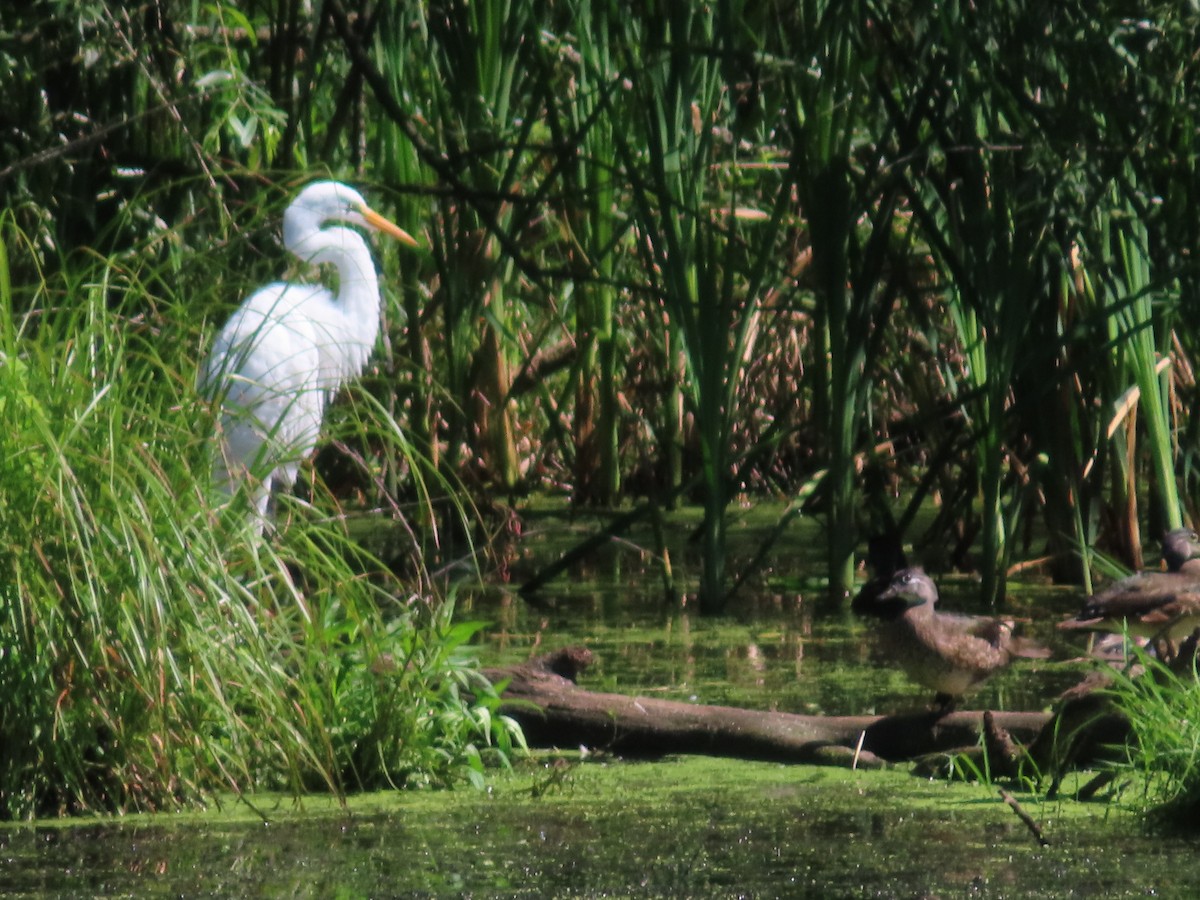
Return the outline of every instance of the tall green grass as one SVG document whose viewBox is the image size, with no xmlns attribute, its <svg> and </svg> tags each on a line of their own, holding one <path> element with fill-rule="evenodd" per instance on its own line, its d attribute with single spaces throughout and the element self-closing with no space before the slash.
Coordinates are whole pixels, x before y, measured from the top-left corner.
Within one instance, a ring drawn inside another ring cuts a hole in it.
<svg viewBox="0 0 1200 900">
<path fill-rule="evenodd" d="M 11 818 L 68 812 L 170 809 L 209 801 L 223 793 L 334 791 L 479 778 L 485 754 L 503 761 L 519 732 L 492 714 L 497 699 L 463 651 L 473 627 L 450 623 L 451 604 L 416 595 L 347 538 L 339 517 L 283 499 L 276 537 L 262 542 L 239 510 L 210 506 L 208 477 L 214 425 L 212 411 L 194 392 L 197 296 L 151 294 L 147 284 L 202 284 L 199 265 L 187 275 L 143 246 L 119 257 L 56 260 L 57 273 L 38 283 L 11 285 L 4 279 L 0 325 L 0 451 L 6 461 L 0 481 L 0 550 L 6 575 L 0 591 L 0 816 Z M 40 252 L 8 218 L 2 232 L 8 258 Z"/>
<path fill-rule="evenodd" d="M 537 107 L 543 92 L 534 7 L 524 0 L 493 4 L 448 3 L 438 15 L 426 17 L 422 7 L 384 12 L 376 38 L 396 106 L 414 110 L 428 130 L 430 143 L 444 150 L 446 158 L 436 159 L 438 176 L 451 179 L 459 194 L 444 197 L 431 228 L 439 289 L 435 304 L 443 327 L 433 340 L 445 367 L 442 379 L 453 401 L 440 409 L 448 433 L 445 443 L 455 465 L 464 445 L 472 449 L 476 476 L 506 493 L 515 490 L 520 479 L 517 424 L 511 390 L 528 335 L 521 305 L 509 296 L 518 270 L 513 235 L 528 227 L 534 208 L 516 203 L 523 183 L 537 180 L 530 168 L 540 156 L 529 148 L 539 125 Z M 394 118 L 380 129 L 387 137 L 383 146 L 405 161 L 411 142 L 406 128 Z M 398 171 L 396 158 L 381 159 L 383 170 Z M 413 58 L 422 60 L 419 73 L 408 68 Z"/>
<path fill-rule="evenodd" d="M 707 613 L 721 613 L 726 601 L 725 557 L 726 509 L 733 491 L 733 435 L 742 414 L 740 385 L 760 333 L 761 297 L 778 268 L 770 264 L 790 202 L 792 167 L 775 165 L 777 150 L 759 145 L 758 155 L 743 155 L 739 136 L 757 133 L 756 73 L 745 48 L 731 42 L 748 20 L 741 3 L 725 3 L 708 7 L 666 6 L 661 16 L 634 21 L 615 12 L 606 25 L 620 30 L 624 89 L 613 91 L 615 114 L 624 126 L 613 133 L 617 154 L 629 183 L 643 279 L 666 318 L 667 365 L 675 353 L 682 356 L 686 376 L 680 388 L 693 423 L 704 514 L 701 531 L 702 561 L 698 591 L 701 608 Z"/>
<path fill-rule="evenodd" d="M 1169 358 L 1172 318 L 1155 309 L 1155 303 L 1168 291 L 1154 281 L 1148 243 L 1148 230 L 1128 206 L 1123 209 L 1118 206 L 1100 231 L 1101 238 L 1109 238 L 1113 253 L 1112 272 L 1107 280 L 1108 322 L 1117 371 L 1124 375 L 1126 392 L 1136 390 L 1137 418 L 1143 423 L 1150 464 L 1150 485 L 1155 514 L 1150 519 L 1164 532 L 1182 526 L 1181 511 L 1175 473 L 1176 447 L 1169 408 L 1170 384 Z M 1131 493 L 1133 513 L 1125 522 L 1129 545 L 1137 546 L 1136 487 Z M 1122 454 L 1123 472 L 1130 474 L 1135 462 Z"/>
<path fill-rule="evenodd" d="M 551 119 L 571 128 L 557 136 L 561 142 L 578 142 L 576 165 L 563 168 L 563 184 L 574 189 L 565 199 L 561 224 L 570 230 L 570 253 L 581 278 L 574 291 L 576 357 L 573 426 L 575 486 L 573 496 L 577 503 L 611 505 L 617 502 L 621 477 L 618 420 L 620 321 L 618 306 L 622 294 L 615 280 L 626 227 L 619 209 L 621 175 L 617 157 L 615 132 L 621 120 L 614 112 L 612 98 L 618 87 L 617 55 L 611 45 L 616 35 L 601 3 L 580 2 L 577 12 L 582 25 L 571 48 L 577 56 L 575 92 L 563 99 L 560 113 Z"/>
<path fill-rule="evenodd" d="M 1129 721 L 1131 736 L 1123 769 L 1137 776 L 1134 801 L 1151 820 L 1172 827 L 1195 832 L 1200 811 L 1200 738 L 1194 726 L 1200 713 L 1200 686 L 1194 661 L 1178 670 L 1138 650 L 1137 661 L 1145 673 L 1134 676 L 1125 671 L 1118 673 L 1111 689 L 1115 705 Z"/>
<path fill-rule="evenodd" d="M 892 246 L 907 243 L 905 222 L 895 216 L 901 197 L 894 174 L 888 173 L 875 149 L 886 138 L 880 106 L 867 87 L 874 62 L 869 40 L 870 3 L 805 2 L 798 6 L 796 28 L 782 30 L 790 58 L 808 60 L 809 71 L 793 73 L 789 81 L 788 127 L 798 197 L 812 251 L 813 289 L 816 303 L 814 337 L 817 363 L 812 371 L 814 401 L 827 469 L 825 484 L 828 509 L 828 566 L 830 595 L 841 599 L 853 590 L 861 501 L 859 459 L 865 448 L 863 436 L 874 379 L 880 360 L 881 334 L 891 314 L 900 281 L 887 275 L 888 266 L 898 257 Z"/>
</svg>

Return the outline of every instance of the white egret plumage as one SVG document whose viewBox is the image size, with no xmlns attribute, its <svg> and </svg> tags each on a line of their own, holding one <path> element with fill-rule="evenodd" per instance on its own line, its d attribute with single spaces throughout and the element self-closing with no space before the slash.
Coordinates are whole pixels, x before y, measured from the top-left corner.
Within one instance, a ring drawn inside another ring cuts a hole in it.
<svg viewBox="0 0 1200 900">
<path fill-rule="evenodd" d="M 200 377 L 202 390 L 221 402 L 221 430 L 213 483 L 231 496 L 245 482 L 259 515 L 260 529 L 272 488 L 293 484 L 301 461 L 315 448 L 327 400 L 341 385 L 362 373 L 379 332 L 380 298 L 377 272 L 365 239 L 354 229 L 326 223 L 344 223 L 380 231 L 414 247 L 418 243 L 399 227 L 369 208 L 360 193 L 340 183 L 325 181 L 307 185 L 284 212 L 283 243 L 296 257 L 311 264 L 331 264 L 337 268 L 338 294 L 318 284 L 273 283 L 252 294 L 239 307 L 216 336 Z"/>
</svg>

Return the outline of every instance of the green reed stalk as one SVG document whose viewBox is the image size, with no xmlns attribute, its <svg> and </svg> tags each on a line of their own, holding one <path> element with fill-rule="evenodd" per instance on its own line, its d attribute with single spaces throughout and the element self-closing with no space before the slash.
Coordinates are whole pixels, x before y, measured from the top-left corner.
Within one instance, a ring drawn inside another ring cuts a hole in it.
<svg viewBox="0 0 1200 900">
<path fill-rule="evenodd" d="M 471 444 L 484 461 L 490 478 L 504 489 L 512 489 L 520 478 L 514 416 L 510 394 L 515 367 L 513 346 L 525 321 L 507 288 L 517 272 L 512 255 L 511 230 L 519 230 L 533 214 L 532 208 L 514 208 L 519 184 L 537 179 L 528 168 L 540 157 L 528 149 L 539 115 L 543 68 L 535 59 L 540 49 L 531 3 L 518 1 L 493 4 L 449 3 L 439 15 L 427 18 L 424 7 L 381 12 L 376 53 L 391 85 L 387 100 L 398 108 L 419 110 L 444 157 L 436 160 L 439 178 L 451 178 L 457 194 L 444 199 L 433 236 L 434 261 L 438 268 L 438 302 L 444 325 L 434 349 L 444 357 L 447 373 L 440 380 L 451 394 L 441 413 L 447 421 L 448 466 L 457 467 L 458 448 Z M 386 127 L 390 152 L 410 153 L 410 121 L 394 118 Z M 409 68 L 412 59 L 423 61 L 419 76 Z M 382 165 L 399 173 L 398 162 L 385 160 Z"/>
<path fill-rule="evenodd" d="M 721 80 L 713 60 L 693 49 L 713 45 L 715 9 L 700 10 L 675 5 L 661 17 L 629 22 L 623 43 L 627 50 L 625 72 L 634 76 L 628 135 L 613 134 L 634 186 L 634 204 L 640 226 L 644 229 L 648 271 L 655 274 L 664 305 L 687 362 L 689 381 L 686 391 L 696 416 L 702 459 L 704 498 L 702 549 L 704 557 L 700 588 L 701 609 L 718 613 L 723 605 L 726 485 L 723 467 L 726 449 L 719 437 L 726 412 L 721 405 L 720 376 L 729 352 L 728 309 L 721 310 L 716 243 L 703 219 L 708 170 L 713 154 L 708 124 L 719 111 Z"/>
<path fill-rule="evenodd" d="M 1115 249 L 1114 270 L 1105 282 L 1109 299 L 1106 310 L 1113 348 L 1120 370 L 1137 386 L 1138 417 L 1144 425 L 1152 476 L 1151 487 L 1156 499 L 1157 524 L 1163 532 L 1182 525 L 1175 470 L 1176 449 L 1169 414 L 1170 369 L 1159 365 L 1170 353 L 1170 331 L 1155 308 L 1156 291 L 1151 275 L 1147 228 L 1130 207 L 1115 214 L 1102 231 Z M 1138 519 L 1134 517 L 1129 526 L 1136 529 Z M 1118 457 L 1122 455 L 1123 448 L 1115 448 Z M 1129 500 L 1136 505 L 1136 493 Z"/>
<path fill-rule="evenodd" d="M 1021 47 L 1009 30 L 1012 24 L 1004 15 L 986 16 L 968 4 L 950 3 L 936 9 L 937 27 L 911 30 L 907 21 L 894 22 L 893 62 L 913 74 L 913 94 L 894 102 L 890 111 L 903 142 L 899 152 L 912 160 L 913 178 L 907 192 L 921 230 L 952 289 L 947 294 L 956 336 L 964 356 L 959 385 L 952 386 L 973 434 L 973 491 L 978 508 L 959 512 L 964 519 L 978 521 L 983 596 L 992 604 L 1002 599 L 1013 533 L 1026 495 L 1015 454 L 1021 428 L 1036 436 L 1044 395 L 1062 380 L 1057 272 L 1063 270 L 1055 240 L 1055 204 L 1063 180 L 1046 148 L 1042 127 L 1007 73 Z M 992 40 L 1007 51 L 993 55 L 981 49 Z M 963 40 L 946 43 L 936 34 L 960 34 Z M 1053 56 L 1048 52 L 1043 62 L 1052 82 Z M 1071 458 L 1053 463 L 1071 466 Z"/>
<path fill-rule="evenodd" d="M 622 230 L 618 222 L 617 163 L 613 131 L 618 125 L 610 98 L 618 79 L 610 45 L 611 35 L 609 20 L 587 0 L 582 0 L 574 11 L 574 21 L 584 24 L 577 32 L 579 58 L 574 94 L 567 110 L 573 134 L 579 141 L 578 164 L 563 183 L 578 185 L 577 201 L 583 208 L 568 208 L 565 218 L 575 232 L 574 239 L 586 277 L 576 288 L 576 342 L 577 350 L 574 417 L 575 468 L 574 501 L 612 506 L 616 501 L 620 485 L 617 406 L 618 381 L 617 362 L 618 338 L 616 308 L 617 241 Z"/>
<path fill-rule="evenodd" d="M 817 303 L 818 360 L 815 395 L 827 453 L 829 588 L 832 597 L 847 597 L 854 582 L 859 477 L 856 464 L 877 355 L 879 333 L 893 302 L 882 275 L 887 260 L 897 193 L 886 185 L 873 163 L 865 173 L 856 171 L 855 150 L 865 140 L 864 129 L 869 128 L 865 68 L 868 62 L 862 45 L 868 5 L 815 2 L 802 3 L 793 56 L 807 61 L 821 75 L 802 70 L 792 76 L 794 95 L 791 128 L 801 209 L 808 226 Z"/>
<path fill-rule="evenodd" d="M 668 3 L 662 14 L 623 20 L 624 72 L 631 85 L 625 96 L 627 130 L 614 132 L 618 153 L 630 178 L 645 270 L 679 340 L 689 379 L 684 392 L 694 417 L 701 458 L 704 517 L 701 533 L 702 568 L 699 591 L 701 610 L 711 615 L 724 609 L 726 508 L 730 492 L 730 435 L 736 419 L 739 382 L 756 328 L 755 305 L 782 216 L 787 189 L 771 182 L 756 187 L 765 196 L 775 196 L 768 222 L 743 225 L 734 212 L 739 191 L 722 190 L 721 172 L 736 170 L 736 153 L 717 141 L 714 133 L 736 126 L 722 63 L 736 58 L 733 40 L 749 32 L 739 3 L 721 3 L 707 8 Z"/>
</svg>

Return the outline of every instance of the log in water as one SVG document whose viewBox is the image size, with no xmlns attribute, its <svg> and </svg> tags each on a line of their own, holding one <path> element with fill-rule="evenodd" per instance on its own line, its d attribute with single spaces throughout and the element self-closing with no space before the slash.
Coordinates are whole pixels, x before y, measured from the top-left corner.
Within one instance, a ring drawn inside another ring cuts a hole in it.
<svg viewBox="0 0 1200 900">
<path fill-rule="evenodd" d="M 591 651 L 581 647 L 569 647 L 516 666 L 485 673 L 494 682 L 506 681 L 503 712 L 519 721 L 531 746 L 548 747 L 584 747 L 629 755 L 698 754 L 799 763 L 850 765 L 875 768 L 885 763 L 978 747 L 983 729 L 983 711 L 958 711 L 943 715 L 931 712 L 889 716 L 815 716 L 707 705 L 589 691 L 576 684 L 576 676 L 591 663 Z M 995 725 L 1021 743 L 1032 742 L 1051 718 L 1046 712 L 997 712 L 992 715 Z"/>
</svg>

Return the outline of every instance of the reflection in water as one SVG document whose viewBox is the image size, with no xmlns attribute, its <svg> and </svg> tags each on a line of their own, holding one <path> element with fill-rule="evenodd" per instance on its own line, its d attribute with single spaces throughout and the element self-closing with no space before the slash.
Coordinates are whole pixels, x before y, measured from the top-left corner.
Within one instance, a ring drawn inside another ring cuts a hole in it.
<svg viewBox="0 0 1200 900">
<path fill-rule="evenodd" d="M 902 711 L 925 707 L 929 698 L 876 656 L 870 625 L 826 604 L 818 554 L 824 546 L 815 524 L 798 522 L 765 561 L 763 574 L 750 577 L 722 619 L 700 618 L 687 598 L 664 603 L 656 555 L 644 551 L 636 533 L 626 541 L 609 543 L 550 583 L 531 601 L 497 588 L 460 591 L 459 617 L 495 623 L 481 635 L 486 664 L 518 662 L 538 653 L 573 644 L 586 644 L 597 657 L 593 669 L 583 675 L 582 684 L 599 689 L 756 708 L 820 714 L 863 714 Z M 1005 673 L 970 696 L 967 706 L 1040 709 L 1076 679 L 1076 673 L 1049 662 Z M 579 541 L 583 532 L 541 523 L 517 550 L 523 568 L 533 573 Z M 757 538 L 773 524 L 767 518 L 763 527 L 731 530 L 731 573 L 757 554 Z M 686 544 L 687 527 L 677 527 L 678 545 L 669 547 L 680 586 L 701 570 L 696 550 Z M 945 577 L 943 606 L 967 611 L 972 584 Z M 1053 641 L 1060 640 L 1048 626 L 1073 599 L 1051 589 L 1057 604 L 1043 619 Z"/>
</svg>

